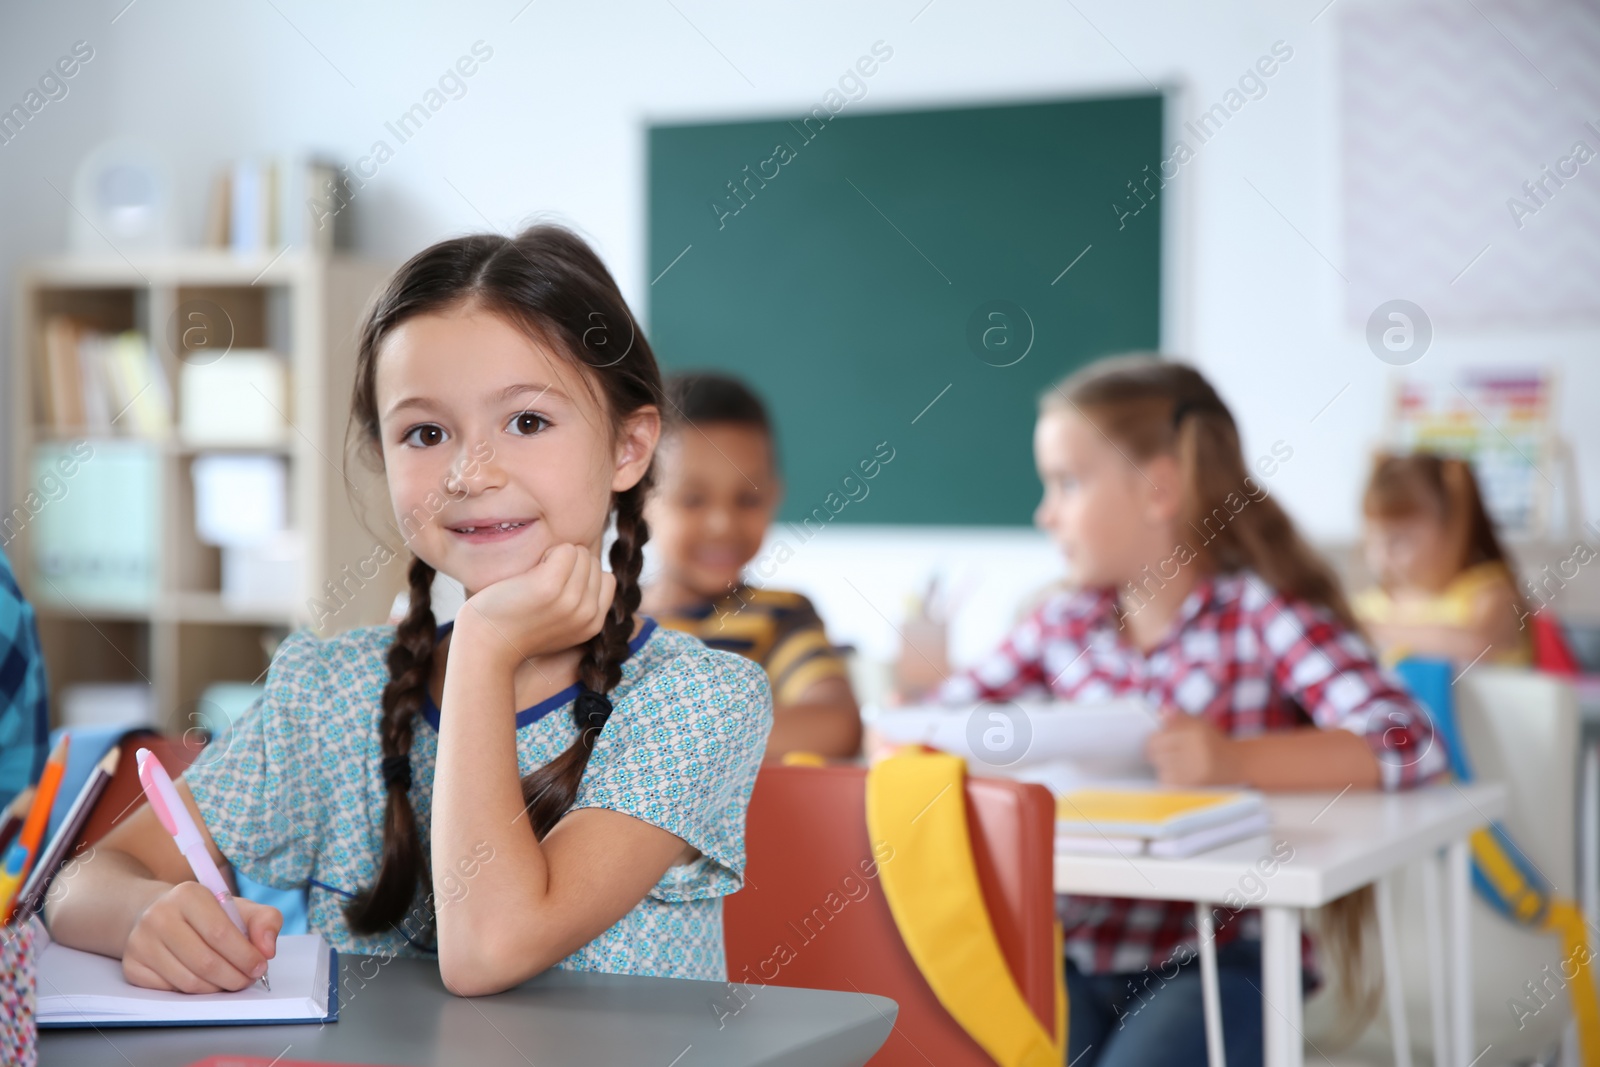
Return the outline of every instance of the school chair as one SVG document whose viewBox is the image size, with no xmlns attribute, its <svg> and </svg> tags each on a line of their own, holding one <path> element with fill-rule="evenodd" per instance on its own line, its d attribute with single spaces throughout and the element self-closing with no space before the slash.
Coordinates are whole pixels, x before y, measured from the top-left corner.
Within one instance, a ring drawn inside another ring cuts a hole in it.
<svg viewBox="0 0 1600 1067">
<path fill-rule="evenodd" d="M 1510 791 L 1509 813 L 1502 821 L 1509 842 L 1503 847 L 1514 862 L 1528 866 L 1561 897 L 1577 895 L 1574 855 L 1579 723 L 1574 690 L 1560 678 L 1531 670 L 1478 665 L 1467 670 L 1450 686 L 1459 741 L 1476 780 L 1503 782 Z M 1540 1057 L 1558 1040 L 1573 1044 L 1571 986 L 1558 975 L 1566 955 L 1560 936 L 1519 924 L 1496 911 L 1484 898 L 1490 887 L 1482 883 L 1473 895 L 1470 923 L 1475 1037 L 1479 1046 L 1464 1056 L 1452 1048 L 1451 1062 L 1465 1063 L 1492 1044 L 1496 1062 Z M 1430 1052 L 1436 1048 L 1444 985 L 1433 975 L 1425 933 L 1429 919 L 1424 875 L 1414 866 L 1397 879 L 1395 908 L 1407 1024 L 1413 1043 Z M 1374 1052 L 1389 1048 L 1386 1022 L 1362 1039 L 1361 1048 Z M 1528 982 L 1543 995 L 1530 995 Z"/>
<path fill-rule="evenodd" d="M 748 812 L 746 886 L 725 901 L 724 916 L 729 981 L 875 993 L 895 1000 L 900 1010 L 890 1038 L 871 1062 L 878 1067 L 987 1065 L 995 1062 L 943 1006 L 908 949 L 888 903 L 882 881 L 884 868 L 902 860 L 868 834 L 867 769 L 842 766 L 765 766 L 759 773 Z M 1062 963 L 1056 939 L 1053 881 L 1054 801 L 1045 787 L 1007 780 L 965 779 L 965 817 L 979 886 L 1005 963 L 1033 1018 L 1056 1042 L 1057 989 Z"/>
</svg>

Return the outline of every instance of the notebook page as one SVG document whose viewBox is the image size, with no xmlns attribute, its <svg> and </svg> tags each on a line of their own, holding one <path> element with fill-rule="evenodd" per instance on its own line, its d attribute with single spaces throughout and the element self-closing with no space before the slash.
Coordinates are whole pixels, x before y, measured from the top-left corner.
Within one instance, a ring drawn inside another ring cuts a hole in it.
<svg viewBox="0 0 1600 1067">
<path fill-rule="evenodd" d="M 269 962 L 270 993 L 255 983 L 239 991 L 210 994 L 189 994 L 149 989 L 129 984 L 123 977 L 121 961 L 51 943 L 39 954 L 37 1010 L 41 1022 L 59 1021 L 192 1022 L 324 1018 L 328 1012 L 328 948 L 320 934 L 280 936 L 275 958 Z"/>
</svg>

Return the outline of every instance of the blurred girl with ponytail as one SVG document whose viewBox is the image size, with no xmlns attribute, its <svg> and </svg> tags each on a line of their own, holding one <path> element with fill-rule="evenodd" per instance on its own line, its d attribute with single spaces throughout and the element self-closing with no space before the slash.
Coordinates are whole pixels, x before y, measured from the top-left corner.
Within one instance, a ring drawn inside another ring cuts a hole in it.
<svg viewBox="0 0 1600 1067">
<path fill-rule="evenodd" d="M 1419 451 L 1409 455 L 1379 455 L 1363 497 L 1365 557 L 1376 585 L 1354 598 L 1354 609 L 1389 659 L 1434 655 L 1464 664 L 1479 661 L 1526 667 L 1532 661 L 1532 639 L 1527 608 L 1467 461 Z"/>
<path fill-rule="evenodd" d="M 1212 386 L 1190 366 L 1140 355 L 1098 361 L 1044 393 L 1033 441 L 1044 492 L 1035 519 L 1067 556 L 1072 585 L 1030 615 L 996 652 L 943 684 L 938 698 L 950 704 L 1049 697 L 1091 701 L 1138 693 L 1162 709 L 1163 723 L 1146 753 L 1161 782 L 1175 786 L 1241 785 L 1267 790 L 1401 789 L 1425 782 L 1446 769 L 1446 757 L 1421 709 L 1379 669 L 1333 576 L 1245 464 L 1234 419 Z M 1193 906 L 1156 901 L 1061 897 L 1070 1011 L 1068 1060 L 1084 1067 L 1206 1063 Z M 1235 1067 L 1262 1061 L 1259 916 L 1240 903 L 1215 912 L 1227 1062 Z M 1322 925 L 1350 1016 L 1371 1015 L 1376 994 L 1361 949 L 1371 897 L 1354 893 L 1325 909 Z M 1293 849 L 1281 842 L 1266 861 L 1293 864 Z M 1293 455 L 1280 441 L 1277 460 Z"/>
<path fill-rule="evenodd" d="M 515 237 L 476 235 L 435 244 L 402 267 L 371 309 L 360 338 L 351 421 L 351 439 L 382 466 L 398 526 L 411 552 L 409 612 L 398 626 L 360 628 L 324 641 L 300 632 L 274 658 L 263 698 L 224 741 L 221 756 L 188 771 L 179 787 L 210 834 L 214 858 L 272 887 L 308 887 L 308 924 L 343 951 L 437 956 L 445 986 L 462 996 L 500 992 L 550 967 L 723 980 L 721 898 L 742 885 L 744 815 L 771 723 L 770 693 L 761 668 L 638 615 L 646 498 L 661 424 L 662 384 L 653 354 L 606 268 L 578 237 L 558 227 L 536 226 Z M 272 956 L 279 913 L 241 901 L 251 936 L 237 933 L 146 809 L 109 836 L 50 912 L 57 939 L 120 958 L 134 984 L 191 991 L 243 988 Z M 436 573 L 460 581 L 468 598 L 453 623 L 437 624 L 429 594 Z M 609 572 L 599 562 L 610 529 Z"/>
</svg>

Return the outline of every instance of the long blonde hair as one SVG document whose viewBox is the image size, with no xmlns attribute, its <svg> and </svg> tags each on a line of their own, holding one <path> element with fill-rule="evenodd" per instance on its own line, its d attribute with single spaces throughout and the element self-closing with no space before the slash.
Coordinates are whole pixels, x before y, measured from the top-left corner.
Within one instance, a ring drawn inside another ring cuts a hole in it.
<svg viewBox="0 0 1600 1067">
<path fill-rule="evenodd" d="M 1060 381 L 1040 397 L 1041 413 L 1071 409 L 1100 430 L 1133 462 L 1142 463 L 1161 455 L 1175 456 L 1186 488 L 1179 522 L 1198 534 L 1213 516 L 1224 519 L 1191 544 L 1195 565 L 1212 574 L 1252 570 L 1279 593 L 1324 608 L 1350 629 L 1360 630 L 1333 569 L 1300 535 L 1290 518 L 1248 471 L 1234 418 L 1211 384 L 1193 367 L 1143 352 L 1101 359 Z M 1337 975 L 1349 1037 L 1358 1034 L 1375 1015 L 1382 993 L 1381 979 L 1365 946 L 1375 919 L 1375 902 L 1370 886 L 1337 899 L 1322 909 L 1318 922 Z M 1249 505 L 1230 509 L 1227 501 L 1244 494 Z"/>
</svg>

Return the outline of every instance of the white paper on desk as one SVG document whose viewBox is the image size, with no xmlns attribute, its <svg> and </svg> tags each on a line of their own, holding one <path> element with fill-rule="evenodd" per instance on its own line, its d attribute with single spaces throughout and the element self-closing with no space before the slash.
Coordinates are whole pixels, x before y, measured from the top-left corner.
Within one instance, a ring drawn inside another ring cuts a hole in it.
<svg viewBox="0 0 1600 1067">
<path fill-rule="evenodd" d="M 40 1023 L 81 1025 L 182 1024 L 257 1021 L 316 1021 L 328 1016 L 330 954 L 326 941 L 318 934 L 280 936 L 267 973 L 270 992 L 255 983 L 239 991 L 208 994 L 187 994 L 133 986 L 123 977 L 121 961 L 53 943 L 41 943 L 38 956 L 37 1012 Z"/>
<path fill-rule="evenodd" d="M 287 512 L 287 474 L 285 461 L 281 456 L 257 454 L 206 454 L 195 458 L 192 465 L 194 488 L 196 529 L 200 540 L 208 544 L 225 547 L 241 547 L 263 543 L 285 528 Z"/>
<path fill-rule="evenodd" d="M 1142 697 L 1125 697 L 1103 702 L 1032 702 L 982 703 L 966 707 L 937 705 L 876 709 L 870 725 L 886 739 L 899 744 L 920 743 L 967 758 L 971 770 L 982 773 L 1006 773 L 1004 768 L 1014 768 L 1010 776 L 1021 777 L 1020 768 L 1052 765 L 1061 768 L 1060 777 L 1070 778 L 1072 770 L 1092 779 L 1148 777 L 1149 772 L 1144 755 L 1145 742 L 1160 724 L 1157 709 Z"/>
</svg>

